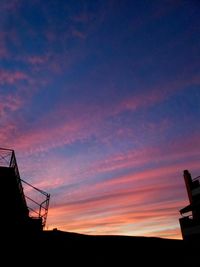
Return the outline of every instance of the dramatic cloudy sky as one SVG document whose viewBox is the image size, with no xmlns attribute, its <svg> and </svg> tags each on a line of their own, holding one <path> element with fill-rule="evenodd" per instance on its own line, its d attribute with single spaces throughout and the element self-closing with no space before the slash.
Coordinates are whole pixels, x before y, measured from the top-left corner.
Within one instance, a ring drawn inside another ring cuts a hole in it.
<svg viewBox="0 0 200 267">
<path fill-rule="evenodd" d="M 21 177 L 27 181 L 51 194 L 50 208 L 47 223 L 47 229 L 57 228 L 61 230 L 92 234 L 113 234 L 153 236 L 175 238 L 181 238 L 178 219 L 179 209 L 187 205 L 188 201 L 182 175 L 184 169 L 188 169 L 194 178 L 200 174 L 200 2 L 196 0 L 134 0 L 87 0 L 42 0 L 0 0 L 0 146 L 15 149 Z"/>
</svg>

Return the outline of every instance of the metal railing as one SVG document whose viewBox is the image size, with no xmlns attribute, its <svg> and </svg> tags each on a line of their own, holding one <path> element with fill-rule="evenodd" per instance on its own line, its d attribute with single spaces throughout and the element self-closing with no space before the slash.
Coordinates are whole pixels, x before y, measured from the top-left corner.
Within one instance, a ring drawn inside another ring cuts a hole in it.
<svg viewBox="0 0 200 267">
<path fill-rule="evenodd" d="M 49 206 L 50 194 L 49 194 L 44 191 L 37 188 L 25 181 L 21 179 L 21 180 L 25 187 L 26 186 L 27 186 L 37 193 L 42 195 L 43 199 L 41 202 L 37 201 L 31 197 L 31 191 L 29 194 L 25 194 L 26 201 L 29 203 L 28 208 L 30 212 L 30 217 L 35 218 L 40 218 L 42 221 L 42 226 L 44 227 L 46 223 L 48 211 Z M 31 204 L 35 205 L 34 206 L 34 208 L 30 207 L 32 206 Z"/>
<path fill-rule="evenodd" d="M 200 176 L 198 176 L 192 179 L 194 181 L 199 181 L 200 184 Z"/>
<path fill-rule="evenodd" d="M 12 155 L 14 151 L 12 149 L 0 148 L 0 166 L 5 167 L 10 167 Z"/>
</svg>

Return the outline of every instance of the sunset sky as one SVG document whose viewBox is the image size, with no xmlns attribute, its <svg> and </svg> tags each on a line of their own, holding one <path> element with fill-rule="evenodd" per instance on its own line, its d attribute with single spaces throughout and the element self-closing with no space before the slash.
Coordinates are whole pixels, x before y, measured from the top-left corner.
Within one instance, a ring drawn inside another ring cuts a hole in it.
<svg viewBox="0 0 200 267">
<path fill-rule="evenodd" d="M 57 228 L 61 230 L 89 234 L 108 234 L 181 238 L 179 223 L 179 210 L 188 204 L 188 200 L 182 174 L 184 169 L 188 169 L 194 178 L 200 174 L 200 2 L 196 0 L 134 0 L 81 0 L 42 0 L 0 0 L 0 146 L 14 149 L 22 179 L 51 194 L 50 207 L 47 222 L 47 229 Z"/>
</svg>

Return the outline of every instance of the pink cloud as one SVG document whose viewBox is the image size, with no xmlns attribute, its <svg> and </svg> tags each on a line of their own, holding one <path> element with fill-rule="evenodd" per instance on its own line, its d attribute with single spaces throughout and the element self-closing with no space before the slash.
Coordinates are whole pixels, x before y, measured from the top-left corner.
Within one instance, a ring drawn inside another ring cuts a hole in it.
<svg viewBox="0 0 200 267">
<path fill-rule="evenodd" d="M 76 29 L 72 29 L 71 34 L 73 34 L 71 35 L 80 39 L 85 39 L 87 37 L 86 33 L 83 32 Z"/>
<path fill-rule="evenodd" d="M 116 187 L 116 181 L 108 181 L 100 183 L 96 186 L 94 185 L 90 187 L 86 186 L 86 191 L 82 186 L 82 190 L 77 193 L 79 194 L 70 194 L 70 199 L 72 200 L 67 200 L 67 204 L 63 204 L 67 212 L 68 214 L 83 213 L 88 213 L 91 209 L 98 214 L 98 209 L 102 209 L 104 212 L 107 211 L 111 212 L 116 211 L 121 213 L 121 208 L 123 208 L 123 212 L 130 209 L 131 205 L 134 211 L 140 210 L 142 205 L 144 210 L 149 209 L 148 207 L 153 205 L 155 208 L 162 207 L 161 212 L 164 208 L 163 207 L 165 202 L 159 201 L 158 200 L 163 194 L 167 195 L 169 191 L 174 192 L 176 191 L 176 197 L 179 189 L 182 190 L 177 182 L 168 184 L 168 180 L 165 179 L 165 182 L 158 182 L 158 177 L 156 176 L 152 179 L 153 183 L 148 183 L 152 176 L 148 177 L 144 174 L 136 179 L 138 179 L 145 176 L 145 180 L 143 180 L 143 184 L 134 184 L 134 178 L 133 176 L 130 182 L 130 176 L 128 180 L 121 176 L 120 183 L 121 181 L 121 186 Z M 173 201 L 175 200 L 171 199 L 171 205 L 174 205 Z M 169 202 L 167 206 L 169 210 Z M 88 199 L 88 194 L 90 196 Z M 60 207 L 56 205 L 56 207 Z"/>
<path fill-rule="evenodd" d="M 102 110 L 102 105 L 75 104 L 67 107 L 63 104 L 56 110 L 54 110 L 43 119 L 35 130 L 20 134 L 23 138 L 18 137 L 17 147 L 20 149 L 27 149 L 29 150 L 37 146 L 37 150 L 47 150 L 57 146 L 59 146 L 73 142 L 78 139 L 89 137 L 92 134 L 96 134 L 99 139 L 103 141 L 102 130 L 101 126 L 105 119 L 108 117 L 117 115 L 122 112 L 128 110 L 134 111 L 138 109 L 142 109 L 148 107 L 166 99 L 170 94 L 181 88 L 186 81 L 182 82 L 174 82 L 164 86 L 163 90 L 160 90 L 161 86 L 152 90 L 152 92 L 145 95 L 141 94 L 123 100 L 119 103 L 114 103 L 110 105 L 105 105 Z M 0 83 L 3 84 L 7 83 L 12 84 L 18 81 L 27 80 L 32 84 L 32 92 L 34 92 L 33 87 L 39 88 L 26 74 L 18 71 L 14 72 L 2 71 L 0 73 Z M 26 59 L 32 64 L 43 64 L 48 58 L 48 56 L 34 56 Z M 62 118 L 62 123 L 56 124 L 55 129 L 51 126 L 50 118 Z M 123 134 L 127 138 L 127 132 L 123 128 L 123 132 L 116 132 L 121 139 Z M 157 125 L 148 126 L 152 129 L 152 134 L 158 128 Z M 160 130 L 170 126 L 167 121 L 162 127 L 158 126 Z M 136 156 L 129 155 L 130 159 L 126 160 L 131 162 L 131 158 L 137 162 Z M 116 160 L 116 165 L 127 164 L 127 163 Z M 69 121 L 68 117 L 73 117 L 73 122 Z M 131 132 L 131 138 L 133 138 L 133 133 Z M 106 167 L 111 169 L 112 164 L 108 167 Z M 188 81 L 190 84 L 193 80 Z M 84 109 L 84 113 L 80 111 Z M 95 114 L 95 116 L 91 116 L 91 114 Z"/>
<path fill-rule="evenodd" d="M 103 109 L 101 105 L 88 105 L 87 103 L 66 105 L 62 104 L 55 110 L 54 110 L 45 117 L 38 120 L 38 127 L 31 131 L 22 133 L 18 138 L 17 147 L 24 150 L 28 149 L 29 150 L 35 147 L 40 150 L 46 150 L 74 142 L 76 140 L 88 138 L 92 134 L 96 134 L 100 141 L 103 140 L 102 132 L 104 128 L 102 126 L 106 118 L 117 115 L 126 110 L 133 110 L 148 107 L 164 100 L 169 95 L 157 90 L 150 94 L 144 95 L 138 95 L 128 99 L 124 99 L 119 103 L 114 103 L 110 105 L 105 105 Z M 5 71 L 0 74 L 0 82 L 6 82 L 13 83 L 18 80 L 23 79 L 29 79 L 24 73 L 17 72 L 11 75 Z M 148 153 L 149 158 L 152 151 L 148 152 L 144 151 L 143 152 L 137 151 L 137 155 L 132 155 L 129 152 L 126 156 L 127 162 L 116 159 L 116 168 L 122 164 L 128 164 L 132 161 L 138 162 L 137 157 L 143 156 L 143 162 Z M 160 125 L 149 125 L 148 130 L 153 134 L 158 131 L 163 131 L 171 126 L 169 121 L 165 121 Z M 115 135 L 119 134 L 120 139 L 124 135 L 126 139 L 127 133 L 123 128 L 123 132 L 116 132 Z M 33 62 L 43 62 L 44 58 L 34 58 Z M 109 167 L 109 162 L 107 165 L 110 170 L 113 163 L 111 163 Z M 56 124 L 52 125 L 51 120 L 55 120 Z M 135 137 L 131 131 L 131 138 Z M 160 152 L 156 152 L 155 156 L 159 154 Z M 57 118 L 61 118 L 60 123 Z M 95 114 L 95 116 L 91 116 L 91 114 Z M 105 161 L 104 166 L 106 165 Z"/>
<path fill-rule="evenodd" d="M 111 209 L 109 212 L 98 212 L 98 206 L 89 207 L 89 211 L 88 212 L 88 208 L 78 211 L 77 209 L 73 210 L 73 208 L 69 210 L 68 206 L 64 206 L 61 208 L 52 208 L 50 212 L 49 217 L 48 225 L 51 227 L 57 227 L 64 230 L 90 234 L 122 234 L 124 229 L 131 235 L 146 235 L 147 232 L 149 236 L 158 236 L 163 237 L 169 235 L 173 238 L 180 238 L 180 230 L 178 224 L 177 208 L 179 207 L 178 203 L 173 203 L 171 208 L 168 207 L 169 203 L 165 203 L 160 210 L 158 206 L 145 206 L 145 208 L 140 205 L 133 207 L 132 211 L 128 208 L 121 206 L 114 210 L 114 213 Z M 173 236 L 171 232 L 170 227 L 175 231 Z M 56 216 L 59 220 L 55 220 Z M 107 207 L 106 203 L 104 207 Z M 79 220 L 75 219 L 79 217 Z M 129 202 L 131 201 L 129 198 Z"/>
<path fill-rule="evenodd" d="M 133 110 L 133 111 L 139 108 L 145 108 L 156 104 L 157 103 L 161 102 L 172 96 L 178 91 L 185 89 L 188 86 L 197 83 L 199 83 L 199 76 L 197 75 L 193 75 L 189 77 L 186 75 L 185 77 L 180 80 L 174 80 L 170 81 L 169 80 L 167 84 L 158 84 L 154 86 L 156 87 L 149 88 L 149 93 L 144 94 L 144 93 L 140 95 L 140 94 L 133 97 L 130 97 L 122 101 L 117 110 L 117 114 L 118 113 L 125 110 Z M 145 92 L 145 88 L 141 88 L 142 92 L 144 90 Z"/>
<path fill-rule="evenodd" d="M 137 164 L 141 165 L 150 160 L 154 161 L 158 159 L 165 162 L 166 166 L 151 169 L 117 177 L 111 180 L 103 181 L 89 185 L 86 183 L 80 190 L 76 189 L 70 194 L 70 200 L 63 193 L 62 200 L 58 206 L 53 203 L 49 216 L 48 223 L 49 227 L 57 227 L 67 231 L 72 231 L 86 233 L 111 233 L 123 233 L 123 227 L 129 227 L 126 225 L 133 224 L 132 229 L 130 226 L 130 233 L 138 235 L 148 233 L 155 236 L 176 238 L 180 237 L 178 222 L 178 210 L 187 204 L 187 197 L 185 193 L 185 201 L 181 201 L 184 195 L 184 187 L 182 177 L 182 170 L 186 168 L 190 169 L 196 172 L 199 170 L 199 161 L 194 159 L 188 160 L 188 155 L 198 155 L 198 136 L 184 141 L 186 146 L 181 145 L 183 140 L 168 148 L 167 153 L 163 154 L 161 150 L 150 147 L 140 151 L 131 151 L 126 155 L 122 153 L 117 155 L 102 162 L 97 162 L 92 171 L 94 174 L 111 170 L 122 169 Z M 46 143 L 51 143 L 52 133 L 59 138 L 61 138 L 60 133 L 71 132 L 74 139 L 74 134 L 81 129 L 83 125 L 81 121 L 80 124 L 71 124 L 65 125 L 61 124 L 59 129 L 49 128 L 50 132 L 42 128 L 31 135 L 27 135 L 24 139 L 28 144 L 19 143 L 19 147 L 25 151 L 29 144 L 36 146 L 38 142 L 45 145 L 38 148 L 42 151 L 52 146 Z M 151 229 L 144 223 L 143 229 L 139 231 L 137 225 L 133 226 L 138 222 L 141 225 L 148 220 L 149 224 L 157 219 L 158 217 L 158 221 L 155 227 Z M 168 233 L 167 224 L 160 224 L 161 218 L 166 221 L 167 217 L 172 218 L 172 228 L 175 227 L 174 233 L 170 228 Z M 180 199 L 176 203 L 162 200 L 159 199 L 164 196 L 168 197 L 172 194 Z M 187 167 L 185 161 L 180 163 L 168 164 L 168 160 L 173 159 L 181 158 L 187 158 Z M 37 183 L 39 187 L 43 185 L 51 188 L 50 184 L 57 169 L 53 175 L 48 174 L 43 178 L 52 177 L 47 183 Z M 62 181 L 58 179 L 54 186 L 58 187 L 65 183 L 64 176 Z M 57 143 L 52 144 L 54 146 L 60 145 Z M 129 210 L 132 205 L 133 211 Z M 69 203 L 65 204 L 64 199 Z M 44 132 L 49 132 L 48 136 Z M 52 165 L 50 159 L 49 165 Z M 172 154 L 174 150 L 176 153 Z"/>
<path fill-rule="evenodd" d="M 2 146 L 6 146 L 5 147 L 7 146 L 7 148 L 11 148 L 10 144 L 9 146 L 9 141 L 7 140 L 11 140 L 16 129 L 16 125 L 14 123 L 10 123 L 10 124 L 3 125 L 1 128 L 0 134 L 0 138 Z"/>
<path fill-rule="evenodd" d="M 112 180 L 108 180 L 105 184 L 105 186 L 108 186 L 108 184 L 112 187 L 115 185 L 122 185 L 128 183 L 142 182 L 146 183 L 146 181 L 151 181 L 157 183 L 157 182 L 162 183 L 168 181 L 168 183 L 172 183 L 172 181 L 169 177 L 174 177 L 174 178 L 173 182 L 177 181 L 178 177 L 180 177 L 180 172 L 186 168 L 193 170 L 199 170 L 199 167 L 198 160 L 194 161 L 195 160 L 192 160 L 187 163 L 187 166 L 185 166 L 185 162 L 181 163 L 171 164 L 168 166 L 161 167 L 159 168 L 155 168 L 149 169 L 145 171 L 138 172 L 124 176 L 117 177 L 117 178 Z M 104 186 L 104 182 L 103 182 L 98 185 L 102 187 Z"/>
<path fill-rule="evenodd" d="M 153 90 L 149 93 L 136 95 L 137 96 L 130 97 L 122 101 L 120 105 L 117 108 L 116 112 L 119 113 L 127 110 L 131 110 L 133 111 L 139 108 L 145 108 L 153 105 L 159 102 L 160 102 L 166 98 L 166 95 L 162 92 L 160 90 L 158 91 Z"/>
<path fill-rule="evenodd" d="M 64 203 L 57 201 L 59 204 L 52 203 L 49 213 L 48 224 L 49 228 L 57 227 L 63 230 L 70 231 L 93 234 L 110 234 L 123 233 L 123 227 L 130 227 L 129 231 L 131 235 L 146 235 L 147 231 L 150 236 L 170 237 L 175 238 L 180 237 L 180 232 L 178 224 L 178 219 L 179 215 L 178 210 L 187 203 L 183 200 L 169 199 L 165 201 L 158 201 L 161 196 L 173 193 L 175 197 L 179 196 L 178 191 L 183 189 L 178 183 L 168 179 L 164 179 L 164 184 L 161 179 L 165 176 L 172 177 L 173 170 L 177 171 L 178 165 L 169 172 L 164 169 L 154 170 L 155 175 L 151 172 L 147 172 L 136 175 L 139 182 L 142 178 L 143 183 L 136 186 L 130 184 L 134 181 L 134 176 L 121 177 L 119 185 L 119 180 L 115 181 L 107 181 L 89 186 L 87 184 L 79 191 L 71 192 L 69 196 L 63 199 Z M 172 235 L 167 221 L 170 217 L 172 228 L 177 228 L 177 234 Z M 154 182 L 152 184 L 145 183 L 150 179 Z M 129 187 L 123 188 L 124 183 Z M 155 224 L 153 228 L 150 227 L 151 224 Z M 107 193 L 102 193 L 105 189 Z"/>
<path fill-rule="evenodd" d="M 1 116 L 5 113 L 11 111 L 15 111 L 19 109 L 20 107 L 21 109 L 22 103 L 23 103 L 21 98 L 17 96 L 10 95 L 4 96 L 0 95 L 0 110 Z"/>
<path fill-rule="evenodd" d="M 91 110 L 90 112 L 91 107 L 88 108 L 86 107 L 86 112 L 82 113 L 81 110 L 85 107 L 81 105 L 63 107 L 59 108 L 51 113 L 49 113 L 47 117 L 41 118 L 38 122 L 38 127 L 28 132 L 20 132 L 20 135 L 16 137 L 15 141 L 17 149 L 25 151 L 26 150 L 32 150 L 32 153 L 36 148 L 36 151 L 45 151 L 49 149 L 61 146 L 65 144 L 69 144 L 77 140 L 86 138 L 90 135 L 92 131 L 97 131 L 93 124 L 91 125 L 94 120 L 96 126 L 101 119 L 101 115 L 99 112 L 99 118 L 95 117 L 90 118 Z M 53 119 L 54 124 L 50 123 Z M 61 121 L 60 121 L 56 118 L 61 118 Z"/>
<path fill-rule="evenodd" d="M 0 83 L 1 85 L 6 84 L 10 84 L 12 85 L 19 81 L 28 80 L 29 77 L 24 73 L 20 71 L 10 71 L 0 70 Z"/>
<path fill-rule="evenodd" d="M 163 164 L 167 166 L 173 164 L 177 161 L 183 161 L 187 160 L 189 165 L 192 161 L 200 155 L 199 151 L 200 147 L 198 140 L 199 140 L 199 134 L 193 134 L 192 136 L 188 136 L 188 138 L 184 137 L 183 139 L 178 139 L 175 143 L 159 145 L 159 147 L 152 146 L 130 150 L 125 153 L 118 153 L 106 158 L 103 160 L 94 162 L 86 168 L 85 167 L 84 173 L 87 175 L 93 175 L 99 173 L 114 172 L 118 170 L 126 169 L 131 167 L 132 168 L 142 167 L 146 164 L 153 164 L 157 163 Z M 184 169 L 190 166 L 183 166 Z"/>
<path fill-rule="evenodd" d="M 57 73 L 52 66 L 52 65 L 55 60 L 54 58 L 52 61 L 50 53 L 44 53 L 46 54 L 37 55 L 39 54 L 31 55 L 17 55 L 15 58 L 16 61 L 22 62 L 28 65 L 29 69 L 31 70 L 32 76 L 39 73 L 40 74 L 41 74 L 41 70 L 45 70 L 44 74 L 45 73 L 48 71 L 54 72 L 54 74 Z M 47 80 L 51 80 L 53 78 L 51 77 L 42 77 L 40 76 L 36 78 L 38 83 L 42 84 L 47 83 Z M 32 82 L 33 84 L 33 79 Z M 36 84 L 36 81 L 34 81 L 35 82 Z"/>
<path fill-rule="evenodd" d="M 48 225 L 54 224 L 57 227 L 64 230 L 91 234 L 107 234 L 105 233 L 114 234 L 122 234 L 125 227 L 126 233 L 130 233 L 130 235 L 146 235 L 147 232 L 149 236 L 157 236 L 164 237 L 164 234 L 169 236 L 169 232 L 170 228 L 176 228 L 176 236 L 171 238 L 180 238 L 180 229 L 178 223 L 178 213 L 179 203 L 174 204 L 175 203 L 167 203 L 166 205 L 167 209 L 165 209 L 165 204 L 160 211 L 158 206 L 142 207 L 141 205 L 135 206 L 132 210 L 123 206 L 118 206 L 116 209 L 105 212 L 98 212 L 98 207 L 93 206 L 93 210 L 91 206 L 88 212 L 88 208 L 78 211 L 76 208 L 73 212 L 73 209 L 69 210 L 68 207 L 64 207 L 60 208 L 52 209 L 49 218 Z M 168 207 L 169 204 L 172 204 L 171 208 Z M 56 222 L 55 218 L 59 218 Z M 79 217 L 79 220 L 75 219 Z M 106 204 L 105 208 L 108 206 Z"/>
<path fill-rule="evenodd" d="M 143 171 L 128 175 L 125 175 L 112 180 L 103 181 L 95 184 L 82 186 L 80 191 L 75 191 L 70 194 L 70 199 L 66 198 L 65 202 L 58 205 L 52 206 L 52 214 L 49 219 L 49 225 L 53 225 L 64 230 L 84 233 L 97 234 L 115 233 L 123 234 L 123 226 L 132 235 L 143 235 L 156 236 L 172 238 L 181 238 L 179 224 L 178 226 L 179 209 L 187 204 L 187 199 L 182 174 L 184 167 L 184 163 L 178 163 L 171 166 L 155 168 L 151 170 Z M 199 170 L 199 161 L 194 162 L 192 161 L 187 164 L 193 170 Z M 58 216 L 58 221 L 52 218 Z"/>
<path fill-rule="evenodd" d="M 114 102 L 110 105 L 105 105 L 102 109 L 102 105 L 88 105 L 88 103 L 68 105 L 62 104 L 55 110 L 54 110 L 45 117 L 38 120 L 38 126 L 33 130 L 25 132 L 20 132 L 20 136 L 16 136 L 17 144 L 16 148 L 24 151 L 26 150 L 34 152 L 34 149 L 46 151 L 52 148 L 58 147 L 65 144 L 69 144 L 77 140 L 87 138 L 92 134 L 96 134 L 100 141 L 103 141 L 102 130 L 103 130 L 102 126 L 106 118 L 117 115 L 121 112 L 128 110 L 134 111 L 134 110 L 148 107 L 162 101 L 169 96 L 169 92 L 164 90 L 164 93 L 158 88 L 145 95 L 141 94 L 135 96 L 135 97 L 124 99 L 119 103 Z M 126 155 L 115 155 L 111 160 L 107 159 L 106 161 L 96 164 L 99 166 L 91 167 L 90 172 L 94 169 L 95 172 L 106 171 L 111 171 L 115 169 L 125 168 L 134 163 L 135 167 L 151 160 L 152 156 L 163 159 L 168 156 L 163 154 L 164 147 L 159 150 L 154 148 L 137 151 L 137 153 L 129 151 Z M 8 83 L 12 84 L 23 79 L 28 80 L 28 78 L 32 86 L 31 90 L 26 91 L 26 96 L 29 91 L 31 96 L 33 94 L 38 90 L 39 86 L 35 91 L 36 84 L 24 73 L 18 71 L 13 73 L 6 71 L 0 71 L 0 83 Z M 172 126 L 167 120 L 160 125 L 149 125 L 148 131 L 151 129 L 151 135 L 158 131 L 163 131 Z M 26 59 L 34 64 L 41 64 L 49 57 L 40 57 L 34 56 Z M 6 108 L 16 110 L 19 103 L 15 103 L 14 100 L 10 101 L 2 101 L 2 103 L 7 102 Z M 126 139 L 128 134 L 125 128 L 123 131 L 116 132 L 115 135 L 119 135 L 120 139 L 124 135 Z M 179 89 L 182 84 L 176 83 L 172 86 L 173 92 Z M 169 157 L 177 158 L 174 154 L 175 149 L 173 144 L 173 152 L 170 152 Z M 0 111 L 5 110 L 5 104 L 1 104 Z M 135 137 L 132 131 L 130 134 L 131 138 Z M 52 120 L 56 122 L 53 126 L 51 122 Z M 63 119 L 59 122 L 57 118 L 61 118 Z M 182 145 L 183 141 L 182 139 L 179 145 Z M 186 145 L 187 141 L 183 140 Z M 95 116 L 91 116 L 91 114 L 95 114 Z M 17 127 L 21 128 L 19 124 Z"/>
<path fill-rule="evenodd" d="M 31 152 L 32 154 L 41 151 L 46 151 L 52 148 L 58 147 L 64 144 L 69 144 L 80 138 L 87 137 L 87 132 L 82 129 L 87 126 L 89 122 L 85 121 L 85 122 L 80 120 L 82 119 L 66 120 L 52 124 L 49 120 L 49 116 L 43 119 L 41 119 L 37 127 L 33 130 L 26 131 L 19 123 L 25 123 L 18 118 L 18 123 L 12 122 L 11 117 L 9 120 L 8 118 L 11 114 L 11 112 L 18 111 L 23 105 L 24 98 L 22 95 L 18 95 L 14 94 L 16 95 L 1 96 L 0 108 L 1 116 L 7 116 L 7 131 L 1 131 L 1 140 L 8 140 L 4 144 L 9 146 L 9 147 L 13 146 L 17 150 L 23 152 Z M 3 79 L 12 83 L 16 78 L 25 77 L 22 75 L 17 75 L 11 78 L 6 76 Z M 15 139 L 12 138 L 14 127 L 15 129 Z M 52 121 L 53 117 L 57 118 L 57 113 L 52 117 L 50 117 Z M 9 123 L 13 126 L 8 128 Z"/>
<path fill-rule="evenodd" d="M 26 133 L 22 133 L 16 140 L 16 148 L 24 151 L 28 150 L 37 151 L 46 151 L 46 150 L 61 146 L 65 144 L 69 144 L 73 142 L 77 139 L 79 134 L 77 134 L 80 128 L 80 124 L 76 122 L 71 122 L 67 124 L 58 125 L 58 128 L 55 127 L 51 128 L 42 128 Z"/>
<path fill-rule="evenodd" d="M 158 184 L 148 185 L 148 184 L 141 186 L 129 186 L 129 188 L 121 188 L 110 188 L 104 184 L 104 187 L 107 193 L 99 193 L 96 187 L 96 197 L 90 188 L 88 188 L 88 192 L 92 196 L 88 198 L 89 197 L 83 195 L 85 192 L 79 194 L 79 198 L 72 195 L 71 198 L 77 200 L 73 201 L 69 200 L 67 204 L 64 204 L 69 213 L 80 212 L 86 213 L 92 209 L 94 213 L 96 209 L 98 215 L 98 208 L 102 209 L 104 212 L 107 211 L 113 212 L 113 211 L 117 212 L 123 208 L 123 212 L 126 211 L 126 206 L 130 210 L 134 209 L 135 210 L 141 209 L 142 206 L 145 207 L 151 206 L 153 204 L 157 206 L 159 202 L 159 198 L 168 192 L 172 190 L 178 192 L 179 186 L 175 185 L 165 184 L 165 185 L 157 183 Z"/>
<path fill-rule="evenodd" d="M 26 57 L 26 61 L 28 61 L 30 63 L 34 65 L 38 65 L 47 63 L 48 59 L 48 56 L 46 55 L 32 55 L 34 56 L 30 56 Z"/>
</svg>

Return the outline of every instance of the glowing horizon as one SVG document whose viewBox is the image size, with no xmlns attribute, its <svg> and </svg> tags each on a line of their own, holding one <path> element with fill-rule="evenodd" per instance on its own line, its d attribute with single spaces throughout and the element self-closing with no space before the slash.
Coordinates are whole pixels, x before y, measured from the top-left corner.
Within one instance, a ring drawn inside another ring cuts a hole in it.
<svg viewBox="0 0 200 267">
<path fill-rule="evenodd" d="M 199 14 L 200 6 L 196 1 L 185 2 L 163 1 L 154 3 L 146 1 L 67 1 L 60 2 L 35 0 L 28 3 L 24 0 L 1 0 L 0 5 L 0 128 L 0 146 L 15 150 L 21 178 L 51 194 L 50 206 L 46 227 L 50 229 L 57 228 L 61 230 L 89 234 L 110 234 L 152 236 L 171 238 L 181 238 L 179 223 L 179 210 L 187 204 L 188 200 L 182 175 L 184 169 L 188 169 L 194 178 L 200 174 L 200 126 L 198 122 L 200 115 L 200 39 L 198 31 L 200 25 Z"/>
</svg>

